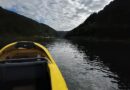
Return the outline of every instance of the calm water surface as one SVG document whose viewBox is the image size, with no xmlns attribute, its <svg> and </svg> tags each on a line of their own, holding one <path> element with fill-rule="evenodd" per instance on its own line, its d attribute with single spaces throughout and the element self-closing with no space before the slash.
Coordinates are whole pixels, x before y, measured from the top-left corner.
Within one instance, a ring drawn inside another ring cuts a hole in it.
<svg viewBox="0 0 130 90">
<path fill-rule="evenodd" d="M 100 60 L 103 58 L 99 56 L 101 55 L 95 55 L 97 54 L 93 53 L 93 50 L 89 50 L 90 48 L 86 46 L 78 45 L 80 44 L 73 43 L 67 40 L 62 39 L 58 39 L 50 43 L 47 43 L 46 46 L 48 48 L 58 65 L 61 70 L 69 88 L 69 90 L 129 90 L 129 86 L 125 86 L 125 85 L 120 79 L 120 78 L 116 72 L 115 73 L 111 71 L 111 69 L 109 66 L 109 65 L 102 63 L 104 62 Z M 104 52 L 105 54 L 105 51 Z M 103 52 L 102 53 L 103 55 Z"/>
<path fill-rule="evenodd" d="M 130 69 L 130 62 L 129 64 L 130 58 L 130 46 L 129 44 L 109 43 L 92 43 L 80 40 L 70 41 L 63 39 L 57 39 L 53 40 L 48 40 L 41 43 L 46 46 L 49 50 L 59 67 L 66 81 L 69 88 L 69 90 L 130 90 L 130 72 L 129 67 Z M 5 45 L 5 42 L 2 46 L 2 42 L 0 42 L 1 43 L 1 47 Z"/>
</svg>

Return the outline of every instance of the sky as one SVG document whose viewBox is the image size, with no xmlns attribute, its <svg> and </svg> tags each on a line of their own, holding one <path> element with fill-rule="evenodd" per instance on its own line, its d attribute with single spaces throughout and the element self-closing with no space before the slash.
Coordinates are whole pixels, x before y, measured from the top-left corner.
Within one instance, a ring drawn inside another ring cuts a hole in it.
<svg viewBox="0 0 130 90">
<path fill-rule="evenodd" d="M 46 24 L 51 27 L 58 31 L 67 31 L 71 30 L 76 27 L 78 26 L 86 20 L 86 19 L 91 13 L 100 11 L 101 10 L 108 4 L 113 0 L 0 0 L 0 6 L 4 8 L 17 13 L 23 15 L 39 22 L 42 23 Z"/>
</svg>

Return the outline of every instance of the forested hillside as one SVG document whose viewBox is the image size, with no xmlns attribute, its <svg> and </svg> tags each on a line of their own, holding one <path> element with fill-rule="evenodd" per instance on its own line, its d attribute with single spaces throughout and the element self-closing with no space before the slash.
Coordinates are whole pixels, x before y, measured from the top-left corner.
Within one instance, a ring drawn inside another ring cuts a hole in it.
<svg viewBox="0 0 130 90">
<path fill-rule="evenodd" d="M 35 36 L 50 37 L 55 37 L 57 36 L 57 32 L 55 30 L 48 26 L 37 22 L 33 20 L 23 16 L 10 11 L 6 10 L 2 8 L 0 8 L 0 37 L 13 37 L 24 36 L 31 37 Z"/>
<path fill-rule="evenodd" d="M 119 40 L 130 39 L 130 8 L 129 10 L 130 6 L 130 0 L 115 0 L 113 1 L 102 10 L 97 13 L 94 13 L 89 16 L 85 22 L 78 27 L 71 31 L 65 36 L 69 38 L 72 37 L 84 37 L 89 38 L 106 39 L 117 39 Z"/>
</svg>

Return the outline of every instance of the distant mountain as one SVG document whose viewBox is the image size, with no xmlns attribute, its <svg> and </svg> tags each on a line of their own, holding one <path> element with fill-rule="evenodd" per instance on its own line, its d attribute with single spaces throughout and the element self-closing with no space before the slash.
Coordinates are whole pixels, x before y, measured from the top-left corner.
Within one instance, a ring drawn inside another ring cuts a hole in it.
<svg viewBox="0 0 130 90">
<path fill-rule="evenodd" d="M 51 36 L 49 37 L 54 37 L 58 34 L 57 33 L 55 30 L 48 26 L 37 22 L 33 20 L 23 16 L 10 11 L 6 10 L 2 8 L 0 8 L 0 37 L 13 36 L 11 37 L 16 36 L 41 36 L 46 37 Z"/>
<path fill-rule="evenodd" d="M 103 39 L 120 39 L 118 40 L 125 39 L 130 39 L 130 0 L 115 0 L 113 1 L 102 10 L 100 12 L 91 14 L 84 23 L 80 25 L 80 26 L 69 32 L 68 33 L 66 36 L 67 37 L 81 37 Z"/>
<path fill-rule="evenodd" d="M 68 32 L 69 31 L 57 31 L 58 37 L 60 38 L 64 38 Z"/>
</svg>

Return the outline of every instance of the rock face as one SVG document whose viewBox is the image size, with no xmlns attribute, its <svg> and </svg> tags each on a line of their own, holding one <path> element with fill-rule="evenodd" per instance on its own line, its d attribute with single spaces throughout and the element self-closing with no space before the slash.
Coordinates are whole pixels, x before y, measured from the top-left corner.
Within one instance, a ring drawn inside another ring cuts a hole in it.
<svg viewBox="0 0 130 90">
<path fill-rule="evenodd" d="M 73 37 L 78 36 L 79 38 L 79 36 L 83 37 L 103 39 L 119 39 L 117 40 L 126 39 L 130 39 L 130 8 L 129 10 L 130 6 L 130 0 L 115 0 L 113 1 L 102 10 L 100 12 L 91 14 L 84 23 L 80 25 L 80 26 L 69 32 L 66 36 L 67 37 Z"/>
<path fill-rule="evenodd" d="M 49 37 L 53 36 L 52 37 L 56 36 L 56 34 L 57 34 L 55 30 L 46 25 L 39 23 L 33 20 L 18 14 L 12 12 L 4 9 L 2 8 L 0 8 L 0 36 L 8 36 L 6 35 L 11 36 L 41 36 L 46 37 L 51 36 Z"/>
</svg>

